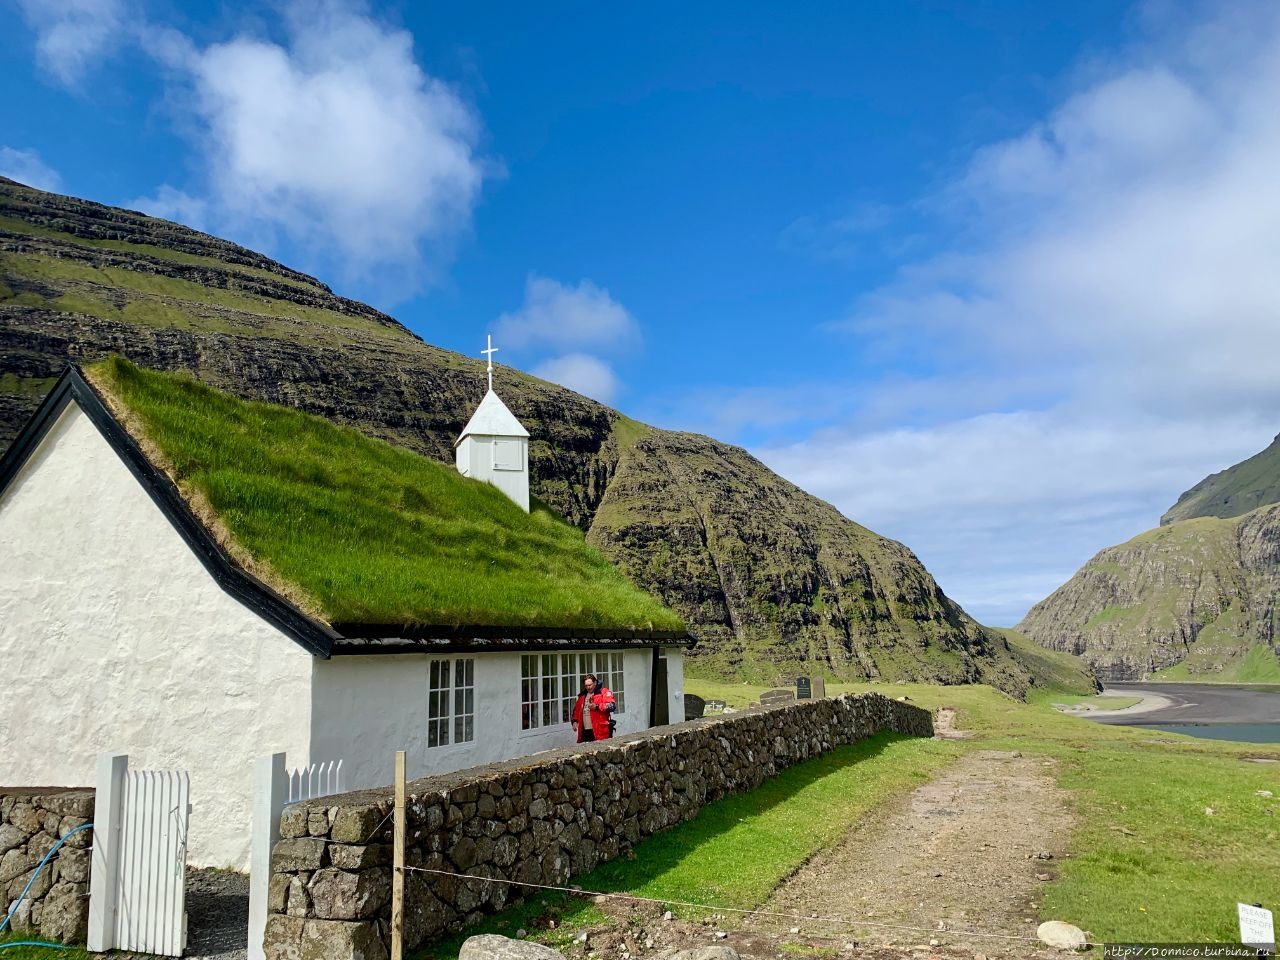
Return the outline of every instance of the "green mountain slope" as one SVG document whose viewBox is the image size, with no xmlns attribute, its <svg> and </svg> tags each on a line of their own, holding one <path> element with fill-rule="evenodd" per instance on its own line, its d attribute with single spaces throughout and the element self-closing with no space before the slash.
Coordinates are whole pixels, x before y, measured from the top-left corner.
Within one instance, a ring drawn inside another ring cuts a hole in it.
<svg viewBox="0 0 1280 960">
<path fill-rule="evenodd" d="M 1237 518 L 1205 517 L 1170 523 L 1100 552 L 1059 589 L 1031 609 L 1017 628 L 1045 648 L 1081 655 L 1102 679 L 1132 680 L 1156 677 L 1229 681 L 1280 681 L 1280 505 L 1269 505 Z"/>
<path fill-rule="evenodd" d="M 703 641 L 695 651 L 694 671 L 768 680 L 800 668 L 833 676 L 992 682 L 1015 693 L 1037 680 L 1000 634 L 980 627 L 943 593 L 909 550 L 866 530 L 777 476 L 741 450 L 701 437 L 650 429 L 578 394 L 503 367 L 495 380 L 505 402 L 529 429 L 532 491 L 581 530 L 618 566 L 677 611 Z M 384 313 L 335 295 L 323 284 L 244 248 L 139 214 L 37 191 L 0 178 L 0 447 L 10 442 L 69 359 L 88 363 L 113 352 L 149 368 L 189 371 L 200 380 L 244 398 L 290 405 L 436 459 L 452 463 L 452 444 L 483 393 L 483 363 L 430 346 Z"/>
<path fill-rule="evenodd" d="M 1264 505 L 1280 502 L 1280 434 L 1266 449 L 1252 457 L 1225 470 L 1209 476 L 1181 495 L 1176 502 L 1160 519 L 1161 526 L 1191 518 L 1208 516 L 1224 518 L 1236 517 Z"/>
</svg>

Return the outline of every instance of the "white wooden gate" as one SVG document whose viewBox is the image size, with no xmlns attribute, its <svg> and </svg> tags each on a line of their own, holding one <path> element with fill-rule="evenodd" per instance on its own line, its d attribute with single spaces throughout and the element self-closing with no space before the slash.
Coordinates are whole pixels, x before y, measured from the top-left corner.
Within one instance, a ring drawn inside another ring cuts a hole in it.
<svg viewBox="0 0 1280 960">
<path fill-rule="evenodd" d="M 251 832 L 250 881 L 247 951 L 249 960 L 265 960 L 263 945 L 267 915 L 267 899 L 270 877 L 270 858 L 272 850 L 279 839 L 279 820 L 286 805 L 321 796 L 342 792 L 346 788 L 342 760 L 314 764 L 291 771 L 286 769 L 284 752 L 259 757 L 255 760 Z"/>
<path fill-rule="evenodd" d="M 181 957 L 186 945 L 185 862 L 190 812 L 190 781 L 186 771 L 130 771 L 125 753 L 99 757 L 91 876 L 88 945 L 90 951 L 118 950 Z"/>
</svg>

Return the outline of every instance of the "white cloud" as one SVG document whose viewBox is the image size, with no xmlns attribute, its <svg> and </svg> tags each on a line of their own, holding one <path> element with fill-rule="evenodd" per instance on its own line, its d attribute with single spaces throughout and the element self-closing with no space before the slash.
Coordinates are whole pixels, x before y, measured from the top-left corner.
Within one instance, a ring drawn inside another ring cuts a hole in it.
<svg viewBox="0 0 1280 960">
<path fill-rule="evenodd" d="M 19 5 L 28 24 L 36 33 L 36 46 L 39 63 L 62 85 L 70 87 L 78 85 L 88 70 L 127 43 L 124 3 L 120 0 L 19 0 Z"/>
<path fill-rule="evenodd" d="M 557 349 L 598 348 L 614 349 L 639 342 L 639 328 L 631 314 L 604 289 L 587 280 L 582 280 L 575 287 L 544 277 L 531 274 L 526 283 L 525 302 L 518 311 L 500 315 L 494 334 L 517 349 L 532 345 L 548 345 Z"/>
<path fill-rule="evenodd" d="M 534 376 L 548 380 L 592 398 L 602 403 L 611 403 L 619 389 L 620 383 L 611 366 L 598 358 L 587 354 L 575 353 L 548 360 L 536 366 L 530 371 Z"/>
<path fill-rule="evenodd" d="M 0 175 L 38 189 L 49 191 L 59 191 L 62 186 L 60 175 L 42 161 L 37 152 L 32 150 L 23 150 L 7 147 L 0 147 Z"/>
<path fill-rule="evenodd" d="M 609 292 L 588 280 L 569 286 L 549 278 L 532 274 L 527 278 L 524 303 L 516 312 L 501 314 L 494 327 L 497 342 L 527 355 L 557 354 L 540 362 L 530 370 L 535 375 L 561 384 L 605 403 L 613 402 L 622 385 L 610 363 L 599 357 L 600 353 L 615 355 L 638 347 L 641 340 L 639 326 L 628 310 L 610 296 Z"/>
<path fill-rule="evenodd" d="M 1080 417 L 1076 411 L 1062 410 L 984 415 L 934 426 L 861 432 L 831 427 L 797 444 L 754 450 L 771 468 L 832 503 L 859 522 L 911 546 L 946 591 L 983 622 L 1010 626 L 1097 551 L 1152 527 L 1177 495 L 1208 473 L 1255 453 L 1269 442 L 1277 425 L 1244 416 L 1208 422 L 1154 417 L 1120 422 Z"/>
<path fill-rule="evenodd" d="M 296 3 L 287 8 L 285 44 L 244 35 L 200 50 L 171 31 L 150 30 L 147 47 L 189 85 L 189 95 L 175 101 L 194 112 L 193 144 L 207 160 L 208 193 L 202 197 L 215 224 L 227 224 L 238 234 L 267 240 L 277 232 L 300 244 L 314 259 L 357 276 L 389 266 L 406 274 L 421 273 L 448 259 L 450 243 L 466 228 L 488 168 L 476 153 L 481 127 L 478 116 L 452 87 L 424 72 L 415 59 L 411 34 L 381 23 L 358 8 L 333 1 L 319 5 Z"/>
<path fill-rule="evenodd" d="M 874 529 L 904 541 L 919 553 L 944 588 L 980 619 L 1007 624 L 1066 579 L 1089 555 L 1155 525 L 1160 514 L 1192 483 L 1263 448 L 1280 426 L 1280 269 L 1280 110 L 1280 6 L 1242 3 L 1224 14 L 1173 30 L 1121 54 L 1025 134 L 979 150 L 956 180 L 916 206 L 931 216 L 937 236 L 953 235 L 946 254 L 905 264 L 893 282 L 858 299 L 845 328 L 858 335 L 858 348 L 909 372 L 893 382 L 858 386 L 858 409 L 839 411 L 801 443 L 757 450 L 771 466 Z"/>
</svg>

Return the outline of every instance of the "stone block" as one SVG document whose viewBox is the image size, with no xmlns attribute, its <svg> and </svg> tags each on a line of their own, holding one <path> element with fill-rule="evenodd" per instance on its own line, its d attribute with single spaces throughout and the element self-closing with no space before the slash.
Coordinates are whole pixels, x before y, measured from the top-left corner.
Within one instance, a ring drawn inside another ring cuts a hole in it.
<svg viewBox="0 0 1280 960">
<path fill-rule="evenodd" d="M 0 859 L 0 884 L 7 884 L 16 877 L 27 873 L 38 863 L 39 857 L 32 857 L 21 849 L 12 849 Z"/>
<path fill-rule="evenodd" d="M 309 885 L 314 915 L 324 919 L 357 920 L 375 917 L 380 909 L 391 901 L 391 870 L 383 868 L 375 868 L 354 873 L 329 868 L 317 872 Z"/>
<path fill-rule="evenodd" d="M 9 824 L 2 824 L 0 828 L 0 857 L 12 850 L 20 847 L 26 842 L 28 835 L 19 827 Z"/>
<path fill-rule="evenodd" d="M 375 923 L 371 921 L 353 922 L 337 920 L 311 919 L 303 922 L 299 960 L 387 960 L 388 952 Z"/>
<path fill-rule="evenodd" d="M 64 846 L 59 852 L 53 862 L 58 868 L 58 875 L 60 880 L 77 883 L 87 883 L 90 875 L 91 855 L 88 849 L 70 849 Z"/>
<path fill-rule="evenodd" d="M 472 867 L 477 861 L 477 853 L 475 841 L 468 837 L 462 837 L 448 852 L 449 858 L 458 869 L 465 871 Z"/>
<path fill-rule="evenodd" d="M 263 947 L 267 960 L 302 960 L 301 945 L 303 930 L 306 920 L 273 914 L 268 916 L 265 930 Z"/>
<path fill-rule="evenodd" d="M 268 888 L 267 907 L 268 913 L 273 914 L 285 913 L 287 908 L 287 897 L 290 886 L 295 878 L 287 874 L 273 874 L 270 878 Z"/>
<path fill-rule="evenodd" d="M 516 940 L 494 934 L 484 934 L 469 938 L 463 943 L 458 956 L 458 960 L 565 960 L 564 955 L 550 947 L 529 940 Z"/>
<path fill-rule="evenodd" d="M 322 810 L 318 811 L 309 811 L 308 817 L 307 832 L 311 837 L 322 837 L 328 834 L 330 826 L 329 820 L 326 812 Z"/>
<path fill-rule="evenodd" d="M 28 838 L 41 829 L 39 813 L 31 803 L 19 802 L 13 808 L 8 817 L 10 823 L 24 832 Z"/>
<path fill-rule="evenodd" d="M 428 880 L 421 875 L 410 875 L 406 883 L 405 900 L 405 927 L 404 932 L 405 946 L 409 949 L 414 949 L 425 941 L 444 932 L 456 918 L 456 912 L 431 893 Z"/>
<path fill-rule="evenodd" d="M 6 892 L 10 902 L 22 895 L 29 881 L 31 885 L 26 894 L 26 898 L 31 901 L 39 901 L 48 893 L 53 884 L 53 871 L 48 864 L 37 873 L 33 870 L 13 878 L 9 883 Z"/>
<path fill-rule="evenodd" d="M 384 816 L 378 806 L 369 806 L 340 808 L 329 833 L 333 840 L 342 843 L 363 845 L 368 843 L 373 839 L 373 835 L 379 828 Z"/>
<path fill-rule="evenodd" d="M 82 883 L 60 882 L 53 887 L 44 898 L 39 923 L 40 932 L 43 937 L 59 943 L 82 943 L 86 940 L 89 911 L 89 899 L 86 885 Z"/>
<path fill-rule="evenodd" d="M 320 869 L 328 864 L 328 846 L 323 840 L 316 838 L 291 838 L 278 841 L 272 852 L 271 864 L 273 872 L 294 872 Z"/>
<path fill-rule="evenodd" d="M 87 821 L 92 819 L 95 807 L 95 791 L 71 791 L 45 797 L 42 801 L 44 808 L 61 816 L 68 816 L 82 819 Z"/>
<path fill-rule="evenodd" d="M 285 912 L 290 916 L 306 918 L 312 915 L 312 903 L 307 884 L 300 876 L 294 876 L 287 885 L 285 900 Z"/>
<path fill-rule="evenodd" d="M 309 813 L 302 804 L 294 804 L 285 807 L 280 817 L 280 834 L 282 838 L 296 838 L 308 836 Z"/>
<path fill-rule="evenodd" d="M 384 845 L 349 845 L 329 844 L 329 853 L 332 866 L 345 870 L 359 870 L 389 864 L 392 858 L 392 849 Z"/>
<path fill-rule="evenodd" d="M 60 817 L 58 821 L 55 830 L 58 837 L 64 840 L 63 848 L 87 849 L 91 846 L 92 829 L 79 829 L 88 826 L 91 822 L 88 818 L 70 815 Z"/>
</svg>

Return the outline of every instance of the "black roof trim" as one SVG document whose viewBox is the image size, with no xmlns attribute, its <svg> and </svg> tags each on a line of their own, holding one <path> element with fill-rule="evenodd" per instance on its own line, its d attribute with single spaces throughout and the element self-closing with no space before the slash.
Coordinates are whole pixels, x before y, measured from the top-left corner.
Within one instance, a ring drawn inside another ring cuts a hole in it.
<svg viewBox="0 0 1280 960">
<path fill-rule="evenodd" d="M 692 641 L 686 634 L 679 640 L 664 640 L 653 637 L 622 638 L 615 633 L 606 638 L 588 639 L 580 636 L 555 638 L 542 631 L 523 636 L 484 637 L 470 636 L 423 638 L 411 639 L 394 635 L 382 637 L 338 641 L 331 649 L 331 656 L 349 656 L 414 653 L 443 655 L 447 654 L 497 652 L 536 652 L 585 651 L 605 648 L 648 649 L 659 646 L 691 645 Z"/>
<path fill-rule="evenodd" d="M 313 655 L 328 659 L 339 634 L 301 612 L 296 606 L 235 563 L 190 510 L 174 483 L 148 459 L 75 365 L 70 365 L 0 461 L 0 497 L 71 401 L 76 401 L 221 588 L 235 599 L 273 625 Z"/>
</svg>

